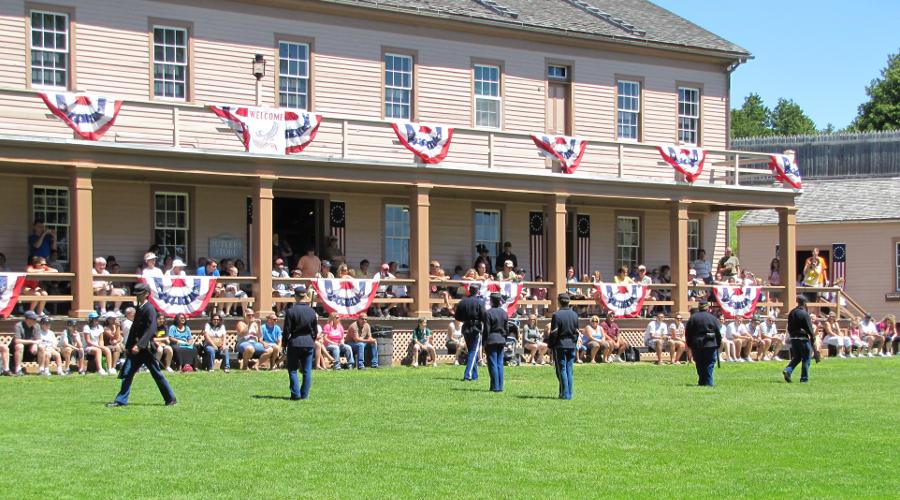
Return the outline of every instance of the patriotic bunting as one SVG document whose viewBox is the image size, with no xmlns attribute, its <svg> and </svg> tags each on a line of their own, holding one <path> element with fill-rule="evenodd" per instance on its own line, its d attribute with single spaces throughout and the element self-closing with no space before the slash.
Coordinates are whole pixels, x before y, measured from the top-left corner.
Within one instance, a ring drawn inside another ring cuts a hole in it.
<svg viewBox="0 0 900 500">
<path fill-rule="evenodd" d="M 693 183 L 701 174 L 707 154 L 705 149 L 694 147 L 689 147 L 667 144 L 656 146 L 664 161 L 671 165 L 674 169 L 683 174 L 689 183 Z"/>
<path fill-rule="evenodd" d="M 755 311 L 758 302 L 761 296 L 762 288 L 755 286 L 715 286 L 713 289 L 715 297 L 726 318 L 731 319 L 738 317 L 750 318 Z"/>
<path fill-rule="evenodd" d="M 104 97 L 80 93 L 56 92 L 42 93 L 38 93 L 52 113 L 65 122 L 81 138 L 94 141 L 99 140 L 114 123 L 122 104 L 122 100 L 116 100 Z"/>
<path fill-rule="evenodd" d="M 495 292 L 501 294 L 501 307 L 504 308 L 509 316 L 514 316 L 516 311 L 516 306 L 521 294 L 523 286 L 521 282 L 503 281 L 483 281 L 480 284 L 479 294 L 475 296 L 485 305 L 486 309 L 491 309 L 490 295 Z M 468 296 L 469 287 L 471 283 L 467 283 L 463 285 Z"/>
<path fill-rule="evenodd" d="M 0 317 L 6 318 L 11 314 L 17 303 L 25 281 L 25 273 L 0 273 Z"/>
<path fill-rule="evenodd" d="M 641 310 L 644 301 L 650 290 L 644 285 L 636 284 L 621 285 L 605 283 L 599 283 L 594 285 L 605 307 L 614 313 L 619 317 L 637 317 Z"/>
<path fill-rule="evenodd" d="M 216 278 L 201 276 L 166 276 L 162 277 L 141 278 L 143 282 L 149 286 L 150 290 L 149 300 L 159 312 L 168 317 L 173 317 L 180 313 L 188 317 L 196 317 L 204 312 L 215 290 Z"/>
<path fill-rule="evenodd" d="M 584 154 L 588 142 L 575 137 L 557 136 L 552 136 L 544 134 L 532 134 L 531 137 L 536 146 L 539 148 L 544 156 L 560 162 L 564 173 L 571 174 L 577 169 Z"/>
<path fill-rule="evenodd" d="M 426 164 L 436 164 L 440 162 L 447 156 L 454 128 L 443 126 L 432 126 L 409 122 L 392 122 L 392 126 L 400 142 Z"/>
<path fill-rule="evenodd" d="M 317 294 L 318 298 L 329 313 L 335 312 L 341 317 L 355 317 L 367 311 L 374 299 L 379 285 L 379 278 L 369 279 L 327 278 L 319 278 L 312 282 Z"/>
<path fill-rule="evenodd" d="M 802 189 L 801 174 L 794 155 L 792 154 L 780 154 L 778 155 L 770 155 L 769 167 L 774 173 L 775 179 L 787 184 L 796 189 Z"/>
<path fill-rule="evenodd" d="M 232 129 L 244 145 L 247 152 L 269 154 L 293 154 L 302 152 L 314 139 L 323 116 L 303 111 L 256 107 L 214 106 L 209 106 L 210 110 Z"/>
</svg>

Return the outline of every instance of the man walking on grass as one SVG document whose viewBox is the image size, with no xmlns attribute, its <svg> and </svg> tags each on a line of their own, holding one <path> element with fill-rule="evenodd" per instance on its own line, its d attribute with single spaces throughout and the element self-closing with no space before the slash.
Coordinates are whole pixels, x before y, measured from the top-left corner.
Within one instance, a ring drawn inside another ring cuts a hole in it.
<svg viewBox="0 0 900 500">
<path fill-rule="evenodd" d="M 801 364 L 801 383 L 807 383 L 809 379 L 809 372 L 810 360 L 813 355 L 813 340 L 815 331 L 810 317 L 806 309 L 807 299 L 804 295 L 797 295 L 797 306 L 789 313 L 787 328 L 791 344 L 791 361 L 783 371 L 783 375 L 786 382 L 792 382 L 792 373 L 798 364 Z"/>
</svg>

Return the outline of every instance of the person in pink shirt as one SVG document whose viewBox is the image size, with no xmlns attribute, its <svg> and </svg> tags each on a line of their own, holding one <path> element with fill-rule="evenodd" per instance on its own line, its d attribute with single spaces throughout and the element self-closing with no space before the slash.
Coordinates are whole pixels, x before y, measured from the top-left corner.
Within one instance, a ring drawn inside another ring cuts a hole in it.
<svg viewBox="0 0 900 500">
<path fill-rule="evenodd" d="M 349 365 L 353 366 L 353 356 L 351 347 L 348 344 L 344 343 L 345 331 L 341 324 L 337 313 L 330 313 L 328 322 L 323 327 L 324 340 L 326 349 L 334 359 L 333 370 L 341 370 L 340 359 L 342 355 L 347 359 Z"/>
</svg>

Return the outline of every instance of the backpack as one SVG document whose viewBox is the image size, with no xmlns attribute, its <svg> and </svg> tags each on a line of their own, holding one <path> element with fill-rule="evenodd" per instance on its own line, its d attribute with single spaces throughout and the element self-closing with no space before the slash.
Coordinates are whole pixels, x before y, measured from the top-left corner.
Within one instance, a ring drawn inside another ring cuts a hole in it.
<svg viewBox="0 0 900 500">
<path fill-rule="evenodd" d="M 625 349 L 624 358 L 626 362 L 640 362 L 640 352 L 637 347 L 632 346 Z"/>
</svg>

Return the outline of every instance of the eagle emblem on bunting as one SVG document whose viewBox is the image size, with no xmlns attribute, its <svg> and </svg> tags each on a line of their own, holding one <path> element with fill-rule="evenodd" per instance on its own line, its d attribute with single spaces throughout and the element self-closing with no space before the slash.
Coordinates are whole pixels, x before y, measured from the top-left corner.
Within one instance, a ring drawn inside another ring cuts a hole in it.
<svg viewBox="0 0 900 500">
<path fill-rule="evenodd" d="M 531 137 L 536 146 L 541 150 L 541 154 L 549 159 L 559 161 L 561 165 L 563 172 L 567 174 L 573 174 L 578 167 L 586 149 L 587 141 L 575 137 L 559 136 L 553 136 L 545 134 L 532 134 Z"/>
<path fill-rule="evenodd" d="M 638 317 L 649 290 L 645 285 L 637 284 L 631 284 L 621 285 L 605 283 L 599 283 L 594 285 L 598 296 L 605 307 L 619 317 Z"/>
<path fill-rule="evenodd" d="M 751 318 L 756 309 L 757 304 L 761 296 L 762 288 L 755 286 L 715 286 L 713 289 L 715 297 L 725 317 L 731 319 L 738 317 Z"/>
<path fill-rule="evenodd" d="M 341 317 L 355 317 L 367 311 L 372 304 L 379 284 L 379 278 L 369 279 L 327 278 L 319 278 L 312 282 L 317 294 L 318 298 L 329 313 L 336 313 Z"/>
<path fill-rule="evenodd" d="M 694 147 L 688 147 L 669 144 L 665 144 L 656 146 L 664 161 L 670 165 L 677 171 L 683 174 L 688 182 L 692 183 L 701 175 L 707 155 L 706 149 Z"/>
<path fill-rule="evenodd" d="M 440 125 L 428 125 L 410 122 L 392 122 L 392 126 L 400 142 L 409 150 L 426 164 L 436 164 L 440 162 L 447 156 L 453 133 L 453 128 Z"/>
<path fill-rule="evenodd" d="M 801 174 L 794 154 L 779 154 L 770 156 L 769 168 L 773 171 L 775 179 L 780 181 L 796 189 L 801 189 L 802 185 Z"/>
<path fill-rule="evenodd" d="M 269 154 L 294 154 L 302 152 L 314 139 L 323 116 L 305 111 L 255 107 L 219 106 L 209 106 L 210 110 L 220 118 L 240 139 L 247 152 Z"/>
<path fill-rule="evenodd" d="M 11 314 L 17 303 L 26 278 L 24 273 L 0 273 L 0 317 L 6 318 Z"/>
<path fill-rule="evenodd" d="M 142 278 L 143 282 L 147 284 L 150 289 L 149 300 L 159 312 L 168 317 L 173 317 L 180 313 L 188 317 L 195 317 L 201 315 L 206 308 L 215 290 L 216 281 L 215 277 L 197 276 L 165 276 L 163 277 Z"/>
<path fill-rule="evenodd" d="M 113 126 L 122 104 L 121 100 L 81 93 L 55 92 L 43 92 L 38 94 L 52 113 L 63 121 L 80 137 L 87 140 L 98 141 L 109 128 Z"/>
</svg>

